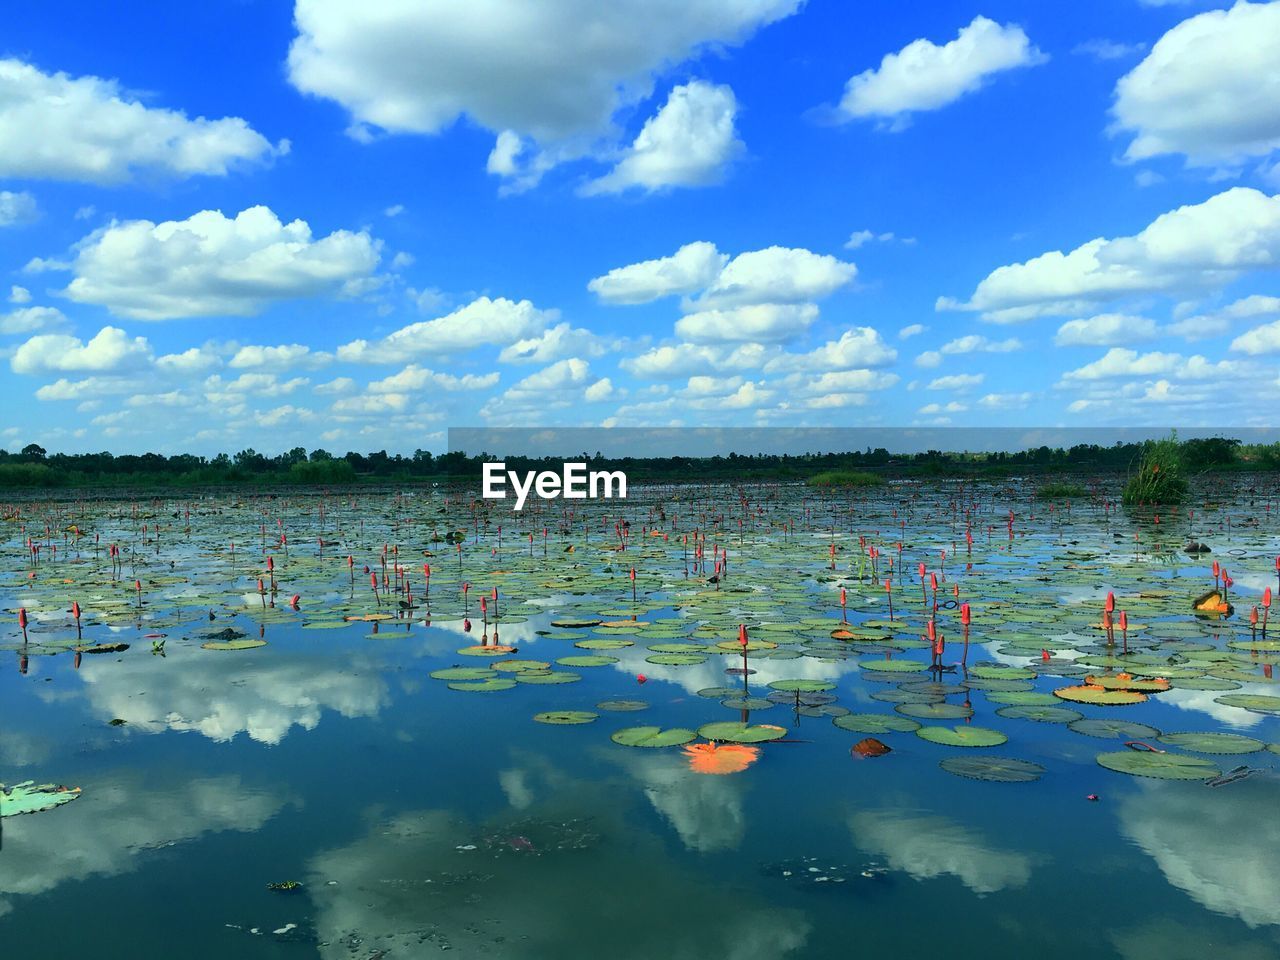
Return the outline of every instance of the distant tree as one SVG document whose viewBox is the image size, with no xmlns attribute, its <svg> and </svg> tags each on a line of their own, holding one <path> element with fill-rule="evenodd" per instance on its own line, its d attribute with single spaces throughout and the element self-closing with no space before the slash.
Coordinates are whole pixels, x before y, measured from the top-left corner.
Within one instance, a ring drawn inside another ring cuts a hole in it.
<svg viewBox="0 0 1280 960">
<path fill-rule="evenodd" d="M 30 443 L 21 450 L 21 456 L 30 460 L 44 460 L 47 454 L 46 449 L 35 443 Z"/>
</svg>

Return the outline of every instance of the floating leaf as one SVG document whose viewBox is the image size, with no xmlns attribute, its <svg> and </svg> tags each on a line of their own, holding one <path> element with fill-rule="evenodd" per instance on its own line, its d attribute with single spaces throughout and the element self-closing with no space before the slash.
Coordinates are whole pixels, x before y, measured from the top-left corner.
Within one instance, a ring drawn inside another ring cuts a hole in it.
<svg viewBox="0 0 1280 960">
<path fill-rule="evenodd" d="M 1211 732 L 1166 733 L 1158 737 L 1159 742 L 1197 753 L 1216 754 L 1243 754 L 1261 751 L 1267 746 L 1264 742 L 1250 737 L 1229 733 Z"/>
<path fill-rule="evenodd" d="M 1031 782 L 1039 779 L 1045 771 L 1044 767 L 1031 762 L 1018 759 L 984 755 L 980 756 L 958 756 L 945 758 L 938 764 L 942 769 L 955 775 L 971 779 L 995 782 Z"/>
<path fill-rule="evenodd" d="M 266 640 L 253 638 L 244 638 L 235 640 L 219 641 L 207 641 L 201 644 L 202 649 L 224 651 L 252 649 L 268 645 Z"/>
<path fill-rule="evenodd" d="M 574 725 L 590 723 L 597 719 L 598 714 L 588 711 L 549 711 L 534 715 L 533 719 L 541 723 L 555 725 Z"/>
<path fill-rule="evenodd" d="M 836 684 L 830 681 L 806 679 L 787 679 L 770 682 L 769 687 L 775 690 L 790 692 L 824 692 L 835 688 Z"/>
<path fill-rule="evenodd" d="M 649 704 L 643 700 L 623 699 L 612 699 L 601 701 L 596 705 L 597 709 L 616 712 L 634 712 L 643 710 L 648 708 Z"/>
<path fill-rule="evenodd" d="M 1242 708 L 1252 712 L 1268 714 L 1280 714 L 1280 697 L 1250 694 L 1229 694 L 1215 698 L 1215 703 Z"/>
<path fill-rule="evenodd" d="M 1070 723 L 1082 718 L 1082 713 L 1063 707 L 1029 704 L 1008 706 L 996 711 L 997 715 L 1012 719 L 1023 719 L 1037 722 L 1056 723 Z"/>
<path fill-rule="evenodd" d="M 452 681 L 447 684 L 449 689 L 467 692 L 497 692 L 510 689 L 516 686 L 516 680 L 508 678 L 496 678 L 476 681 Z"/>
<path fill-rule="evenodd" d="M 833 719 L 834 726 L 853 732 L 871 734 L 881 734 L 889 732 L 913 732 L 922 726 L 915 720 L 893 714 L 849 714 Z"/>
<path fill-rule="evenodd" d="M 1008 737 L 998 731 L 979 727 L 963 726 L 952 728 L 929 726 L 915 730 L 916 735 L 924 740 L 946 746 L 961 747 L 988 747 L 997 746 L 1007 742 Z"/>
<path fill-rule="evenodd" d="M 750 725 L 741 722 L 725 721 L 705 724 L 698 729 L 698 735 L 707 740 L 741 743 L 756 743 L 779 739 L 786 736 L 787 730 L 783 727 L 768 724 Z"/>
<path fill-rule="evenodd" d="M 1101 766 L 1114 771 L 1131 775 L 1162 779 L 1183 780 L 1204 780 L 1219 776 L 1222 771 L 1209 760 L 1177 754 L 1139 750 L 1123 750 L 1099 754 L 1096 759 Z"/>
<path fill-rule="evenodd" d="M 1055 696 L 1068 701 L 1101 706 L 1111 706 L 1130 705 L 1145 701 L 1148 696 L 1137 691 L 1121 690 L 1109 690 L 1093 684 L 1060 688 L 1053 691 Z"/>
<path fill-rule="evenodd" d="M 1159 738 L 1160 733 L 1158 729 L 1144 724 L 1120 720 L 1087 718 L 1074 721 L 1069 724 L 1069 729 L 1081 734 L 1104 739 L 1143 740 Z"/>
<path fill-rule="evenodd" d="M 694 731 L 682 728 L 674 728 L 664 729 L 657 726 L 638 726 L 619 730 L 610 737 L 615 743 L 625 746 L 650 748 L 676 746 L 688 743 L 697 737 Z"/>
</svg>

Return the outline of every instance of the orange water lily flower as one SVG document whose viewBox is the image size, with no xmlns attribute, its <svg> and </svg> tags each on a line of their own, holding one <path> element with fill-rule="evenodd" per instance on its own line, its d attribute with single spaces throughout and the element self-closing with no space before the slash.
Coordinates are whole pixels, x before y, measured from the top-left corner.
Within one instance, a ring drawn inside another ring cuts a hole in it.
<svg viewBox="0 0 1280 960">
<path fill-rule="evenodd" d="M 706 742 L 686 744 L 683 749 L 689 761 L 690 767 L 694 772 L 706 774 L 721 775 L 741 772 L 757 760 L 760 754 L 760 748 L 738 744 L 719 744 Z"/>
</svg>

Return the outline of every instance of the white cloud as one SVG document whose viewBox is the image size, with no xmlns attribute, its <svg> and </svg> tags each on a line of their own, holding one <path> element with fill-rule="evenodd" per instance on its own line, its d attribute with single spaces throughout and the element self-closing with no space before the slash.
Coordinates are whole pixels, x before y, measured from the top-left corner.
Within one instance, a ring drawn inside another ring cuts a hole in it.
<svg viewBox="0 0 1280 960">
<path fill-rule="evenodd" d="M 720 346 L 711 346 L 682 343 L 657 347 L 633 357 L 624 358 L 620 363 L 623 369 L 639 377 L 662 379 L 677 379 L 713 370 L 757 369 L 770 357 L 776 354 L 760 343 L 749 343 L 730 349 Z"/>
<path fill-rule="evenodd" d="M 890 129 L 901 129 L 907 125 L 911 113 L 939 109 L 981 88 L 990 77 L 1015 68 L 1036 65 L 1047 60 L 1017 24 L 1002 25 L 978 15 L 969 25 L 961 29 L 956 39 L 940 47 L 927 39 L 917 39 L 898 52 L 885 55 L 878 69 L 870 69 L 849 79 L 837 112 L 844 118 L 873 118 L 890 121 Z"/>
<path fill-rule="evenodd" d="M 38 215 L 38 207 L 34 196 L 28 192 L 0 191 L 0 228 L 26 223 L 35 219 Z M 2 79 L 0 79 L 0 90 L 3 90 Z M 0 105 L 0 117 L 4 108 Z M 10 149 L 10 145 L 6 144 L 6 151 Z M 0 155 L 0 165 L 4 158 Z M 0 72 L 4 64 L 0 63 Z"/>
<path fill-rule="evenodd" d="M 940 353 L 948 355 L 960 355 L 977 352 L 996 353 L 1004 353 L 1017 351 L 1023 348 L 1022 342 L 1014 337 L 998 341 L 994 341 L 980 335 L 967 335 L 950 341 L 940 348 Z"/>
<path fill-rule="evenodd" d="M 285 225 L 269 208 L 257 205 L 227 219 L 220 211 L 205 210 L 182 221 L 154 222 L 143 220 L 114 223 L 80 241 L 72 268 L 75 276 L 63 293 L 74 301 L 103 305 L 116 314 L 144 320 L 219 315 L 251 316 L 273 301 L 338 294 L 369 279 L 378 262 L 380 244 L 364 232 L 337 231 L 315 240 L 307 223 L 297 219 Z"/>
<path fill-rule="evenodd" d="M 606 377 L 595 382 L 584 391 L 584 399 L 588 402 L 599 402 L 610 399 L 614 395 L 615 391 L 611 379 Z"/>
<path fill-rule="evenodd" d="M 448 374 L 439 373 L 415 364 L 410 364 L 398 373 L 369 384 L 368 391 L 373 394 L 411 392 L 433 387 L 451 391 L 481 389 L 496 385 L 499 379 L 499 374 L 495 372 L 483 375 L 467 374 L 460 377 Z"/>
<path fill-rule="evenodd" d="M 504 344 L 538 335 L 559 317 L 557 310 L 539 310 L 528 299 L 517 302 L 502 298 L 481 297 L 443 317 L 408 325 L 377 341 L 356 340 L 337 348 L 337 359 L 350 362 L 394 363 L 435 354 L 460 352 L 484 344 Z"/>
<path fill-rule="evenodd" d="M 24 304 L 29 302 L 32 298 L 29 290 L 21 286 L 13 285 L 8 298 L 9 302 L 15 304 Z"/>
<path fill-rule="evenodd" d="M 355 4 L 299 0 L 294 9 L 298 34 L 288 52 L 290 82 L 304 92 L 336 100 L 352 114 L 352 132 L 368 140 L 371 127 L 394 133 L 438 134 L 463 116 L 502 136 L 488 164 L 495 173 L 515 172 L 518 139 L 526 137 L 541 145 L 587 144 L 615 135 L 614 114 L 651 96 L 655 75 L 715 47 L 742 43 L 761 27 L 797 11 L 802 0 L 704 0 L 696 5 L 670 0 L 615 0 L 609 3 L 583 3 L 578 0 L 543 0 L 534 4 L 511 0 L 491 0 L 468 6 L 373 0 Z"/>
<path fill-rule="evenodd" d="M 905 340 L 927 332 L 928 327 L 918 323 L 909 325 L 900 329 L 898 333 L 898 339 Z"/>
<path fill-rule="evenodd" d="M 1238 163 L 1250 157 L 1265 156 L 1280 146 L 1280 4 L 1238 2 L 1229 9 L 1203 12 L 1178 24 L 1161 37 L 1148 56 L 1116 85 L 1115 128 L 1135 135 L 1125 152 L 1125 159 L 1135 161 L 1165 154 L 1184 154 L 1191 165 L 1212 166 Z"/>
<path fill-rule="evenodd" d="M 27 374 L 60 371 L 118 372 L 143 366 L 150 362 L 151 351 L 145 337 L 129 338 L 123 330 L 107 325 L 86 343 L 73 336 L 60 334 L 44 334 L 33 337 L 18 347 L 9 361 L 14 373 Z"/>
<path fill-rule="evenodd" d="M 1232 342 L 1230 347 L 1232 351 L 1241 352 L 1252 355 L 1270 354 L 1280 352 L 1280 319 L 1255 328 L 1235 338 Z"/>
<path fill-rule="evenodd" d="M 1242 320 L 1255 320 L 1261 317 L 1280 316 L 1280 297 L 1260 295 L 1250 295 L 1236 301 L 1225 307 L 1207 314 L 1189 316 L 1169 325 L 1166 329 L 1171 333 L 1189 340 L 1203 340 L 1228 333 L 1235 322 Z"/>
<path fill-rule="evenodd" d="M 921 353 L 914 359 L 914 364 L 919 367 L 929 369 L 935 368 L 941 365 L 943 357 L 939 351 L 930 350 Z"/>
<path fill-rule="evenodd" d="M 0 144 L 0 177 L 59 179 L 105 184 L 126 181 L 137 171 L 155 171 L 169 176 L 224 175 L 237 163 L 266 160 L 288 150 L 287 140 L 274 147 L 242 118 L 190 119 L 180 111 L 148 107 L 124 93 L 115 81 L 89 76 L 74 78 L 65 73 L 48 74 L 18 59 L 0 59 Z"/>
<path fill-rule="evenodd" d="M 1155 351 L 1143 354 L 1121 347 L 1113 347 L 1101 359 L 1063 374 L 1063 381 L 1083 381 L 1142 376 L 1172 376 L 1176 379 L 1207 379 L 1231 377 L 1237 371 L 1237 365 L 1229 361 L 1211 362 L 1199 354 L 1186 358 L 1179 354 Z"/>
<path fill-rule="evenodd" d="M 768 361 L 764 367 L 766 372 L 783 372 L 795 370 L 842 370 L 883 366 L 897 359 L 897 351 L 885 344 L 878 331 L 870 327 L 856 327 L 845 331 L 837 341 L 827 341 L 824 345 L 804 354 L 781 354 Z"/>
<path fill-rule="evenodd" d="M 681 317 L 674 326 L 676 334 L 692 343 L 758 342 L 765 343 L 787 341 L 801 336 L 818 316 L 818 308 L 812 304 L 790 304 L 764 303 L 701 311 Z"/>
<path fill-rule="evenodd" d="M 0 334 L 10 335 L 31 333 L 40 330 L 63 326 L 67 323 L 67 318 L 58 309 L 44 306 L 18 308 L 6 314 L 0 314 Z"/>
<path fill-rule="evenodd" d="M 718 251 L 713 243 L 698 241 L 684 245 L 672 256 L 645 261 L 614 269 L 588 282 L 588 289 L 604 302 L 615 304 L 640 304 L 676 294 L 690 294 L 711 285 L 730 258 Z"/>
<path fill-rule="evenodd" d="M 788 248 L 775 246 L 740 254 L 727 263 L 713 282 L 690 306 L 700 308 L 767 303 L 797 303 L 824 298 L 856 279 L 857 266 L 828 255 L 815 253 L 803 248 Z"/>
<path fill-rule="evenodd" d="M 230 367 L 238 369 L 249 369 L 263 367 L 269 367 L 280 369 L 302 365 L 320 365 L 329 359 L 327 354 L 313 352 L 308 346 L 301 344 L 288 344 L 275 346 L 246 345 L 240 348 L 228 363 Z"/>
<path fill-rule="evenodd" d="M 990 393 L 983 396 L 977 401 L 978 405 L 984 408 L 994 410 L 1010 410 L 1021 409 L 1027 406 L 1034 398 L 1032 393 L 1027 392 L 1019 393 Z"/>
<path fill-rule="evenodd" d="M 926 387 L 930 390 L 950 390 L 963 391 L 983 383 L 985 379 L 985 374 L 958 374 L 945 376 L 933 379 Z"/>
<path fill-rule="evenodd" d="M 1054 343 L 1059 346 L 1117 346 L 1143 342 L 1155 339 L 1159 330 L 1153 320 L 1141 316 L 1121 314 L 1101 314 L 1092 317 L 1072 320 L 1065 323 L 1058 329 Z"/>
<path fill-rule="evenodd" d="M 520 339 L 504 347 L 499 354 L 499 363 L 550 363 L 556 360 L 575 355 L 593 357 L 600 356 L 619 345 L 618 341 L 608 342 L 584 328 L 574 328 L 565 321 L 542 332 L 536 336 Z"/>
<path fill-rule="evenodd" d="M 744 150 L 735 128 L 736 102 L 732 90 L 726 85 L 715 86 L 699 80 L 673 88 L 666 104 L 647 121 L 632 145 L 609 173 L 585 185 L 580 192 L 586 195 L 622 192 L 632 187 L 654 192 L 663 188 L 700 186 L 720 182 L 727 165 Z"/>
<path fill-rule="evenodd" d="M 1274 268 L 1280 261 L 1280 196 L 1270 196 L 1251 188 L 1236 187 L 1218 194 L 1201 203 L 1182 207 L 1161 215 L 1136 236 L 1093 239 L 1068 253 L 1051 251 L 1025 262 L 999 267 L 981 281 L 967 304 L 940 297 L 937 309 L 984 310 L 984 319 L 1008 322 L 1045 314 L 1081 312 L 1094 304 L 1137 295 L 1225 285 L 1249 270 Z"/>
</svg>

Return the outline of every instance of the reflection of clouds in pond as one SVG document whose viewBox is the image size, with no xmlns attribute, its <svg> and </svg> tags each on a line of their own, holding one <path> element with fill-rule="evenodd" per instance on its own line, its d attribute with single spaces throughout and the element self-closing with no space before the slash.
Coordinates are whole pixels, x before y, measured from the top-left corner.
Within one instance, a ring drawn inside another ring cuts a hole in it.
<svg viewBox="0 0 1280 960">
<path fill-rule="evenodd" d="M 642 784 L 646 796 L 656 811 L 664 817 L 676 831 L 687 849 L 703 852 L 738 849 L 744 839 L 745 823 L 742 796 L 745 781 L 735 776 L 713 776 L 693 772 L 682 755 L 661 753 L 655 756 L 640 755 L 617 758 L 629 774 Z"/>
<path fill-rule="evenodd" d="M 1239 708 L 1216 703 L 1215 699 L 1229 693 L 1263 693 L 1268 691 L 1253 687 L 1227 691 L 1198 691 L 1178 689 L 1171 689 L 1159 695 L 1158 702 L 1176 707 L 1182 710 L 1204 713 L 1220 723 L 1239 728 L 1250 728 L 1260 723 L 1264 719 L 1262 715 Z"/>
<path fill-rule="evenodd" d="M 1210 932 L 1187 925 L 1173 919 L 1163 919 L 1111 933 L 1110 938 L 1118 954 L 1125 960 L 1200 960 L 1211 956 L 1218 960 L 1270 960 L 1275 957 L 1280 946 L 1274 942 L 1265 944 L 1254 939 L 1227 941 L 1221 931 Z"/>
<path fill-rule="evenodd" d="M 500 786 L 510 805 L 517 810 L 522 810 L 530 806 L 534 800 L 534 793 L 529 783 L 528 772 L 519 768 L 514 768 L 498 772 L 498 777 Z"/>
<path fill-rule="evenodd" d="M 917 880 L 931 879 L 952 874 L 974 893 L 983 894 L 1024 886 L 1029 880 L 1033 861 L 1030 856 L 1016 851 L 997 849 L 978 833 L 948 818 L 921 813 L 881 810 L 854 813 L 849 822 L 855 843 L 865 851 L 883 856 L 893 869 L 905 872 Z"/>
<path fill-rule="evenodd" d="M 723 887 L 672 860 L 659 839 L 638 830 L 617 807 L 618 796 L 576 783 L 567 806 L 564 798 L 525 811 L 517 818 L 474 824 L 443 810 L 414 811 L 372 825 L 368 834 L 343 847 L 322 852 L 310 861 L 307 878 L 323 957 L 347 960 L 357 939 L 365 954 L 383 950 L 393 956 L 418 956 L 447 947 L 457 956 L 550 957 L 594 956 L 626 960 L 728 958 L 735 960 L 780 960 L 803 948 L 810 926 L 799 912 L 775 908 L 742 889 Z"/>
<path fill-rule="evenodd" d="M 50 744 L 46 739 L 27 733 L 20 734 L 0 731 L 0 763 L 9 766 L 19 767 L 33 765 L 44 760 L 51 753 Z"/>
<path fill-rule="evenodd" d="M 4 847 L 0 862 L 0 897 L 43 894 L 63 883 L 98 876 L 113 876 L 136 869 L 138 852 L 222 830 L 253 832 L 282 809 L 286 801 L 265 791 L 246 789 L 236 775 L 159 786 L 131 775 L 96 780 L 78 800 L 51 811 L 4 820 Z M 0 898 L 0 914 L 5 902 Z"/>
<path fill-rule="evenodd" d="M 129 729 L 152 733 L 167 730 L 195 730 L 215 741 L 226 741 L 245 731 L 255 741 L 278 744 L 294 725 L 313 730 L 326 708 L 349 718 L 374 715 L 387 701 L 386 685 L 366 664 L 361 674 L 337 659 L 311 656 L 267 659 L 256 656 L 256 651 L 202 654 L 198 665 L 177 658 L 135 657 L 126 662 L 85 663 L 78 675 L 84 680 L 91 707 L 102 717 L 128 720 Z"/>
<path fill-rule="evenodd" d="M 1120 829 L 1153 859 L 1170 883 L 1215 912 L 1239 918 L 1251 927 L 1280 923 L 1280 872 L 1276 868 L 1276 854 L 1280 849 L 1280 823 L 1273 816 L 1279 794 L 1276 780 L 1270 775 L 1260 775 L 1223 788 L 1209 789 L 1198 783 L 1142 783 L 1140 791 L 1126 796 L 1119 807 Z M 1249 756 L 1218 758 L 1248 764 Z"/>
</svg>

